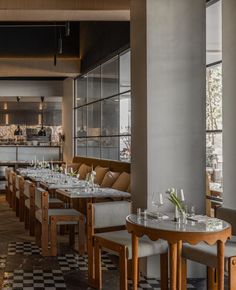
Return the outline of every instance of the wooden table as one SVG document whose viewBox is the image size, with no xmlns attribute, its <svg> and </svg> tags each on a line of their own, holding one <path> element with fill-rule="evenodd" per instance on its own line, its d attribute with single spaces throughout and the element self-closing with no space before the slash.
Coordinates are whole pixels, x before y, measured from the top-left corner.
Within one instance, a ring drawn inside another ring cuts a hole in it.
<svg viewBox="0 0 236 290">
<path fill-rule="evenodd" d="M 182 254 L 182 242 L 186 242 L 194 245 L 203 241 L 210 245 L 217 243 L 218 261 L 218 282 L 219 280 L 218 289 L 220 290 L 224 290 L 224 245 L 227 239 L 231 237 L 231 226 L 228 222 L 221 221 L 215 226 L 210 225 L 207 221 L 204 223 L 194 222 L 188 221 L 187 224 L 182 224 L 169 220 L 162 220 L 158 221 L 154 219 L 140 220 L 136 217 L 138 216 L 133 214 L 126 217 L 127 229 L 132 235 L 132 240 L 133 286 L 133 290 L 137 290 L 138 264 L 138 238 L 146 234 L 151 240 L 163 239 L 169 242 L 170 272 L 170 290 L 184 290 L 186 285 L 186 281 L 183 281 L 181 268 Z"/>
</svg>

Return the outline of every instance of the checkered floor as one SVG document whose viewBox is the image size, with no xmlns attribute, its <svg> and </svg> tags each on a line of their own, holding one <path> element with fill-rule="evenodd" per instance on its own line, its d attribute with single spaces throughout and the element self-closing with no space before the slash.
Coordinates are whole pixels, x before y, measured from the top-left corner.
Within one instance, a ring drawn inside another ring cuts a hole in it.
<svg viewBox="0 0 236 290">
<path fill-rule="evenodd" d="M 12 256 L 17 254 L 28 255 L 26 256 L 35 255 L 40 255 L 41 253 L 41 249 L 33 242 L 12 242 L 8 244 L 8 255 Z"/>
<path fill-rule="evenodd" d="M 68 254 L 64 256 L 60 256 L 57 258 L 61 269 L 64 272 L 74 270 L 88 271 L 88 259 L 87 255 L 81 256 L 80 256 L 76 254 Z M 103 253 L 102 256 L 102 270 L 118 270 L 117 265 L 114 264 L 109 257 L 109 255 L 105 253 Z"/>
<path fill-rule="evenodd" d="M 161 289 L 160 282 L 159 280 L 152 278 L 144 277 L 140 277 L 139 285 L 138 286 L 138 290 L 157 290 Z M 203 281 L 201 280 L 203 279 L 189 279 L 188 283 L 187 284 L 187 290 L 202 290 L 206 288 L 198 288 L 196 285 Z M 130 279 L 128 282 L 130 290 L 132 289 L 132 282 Z"/>
<path fill-rule="evenodd" d="M 21 270 L 16 270 L 13 272 L 5 272 L 3 279 L 2 290 L 22 290 L 20 289 L 27 290 L 41 290 L 45 289 L 52 290 L 66 289 L 66 285 L 61 270 L 50 270 L 52 271 L 40 270 L 27 271 Z"/>
<path fill-rule="evenodd" d="M 23 269 L 19 269 L 12 271 L 8 271 L 4 272 L 3 279 L 2 290 L 48 290 L 67 289 L 63 276 L 72 271 L 88 271 L 88 259 L 87 255 L 81 256 L 77 254 L 65 254 L 67 255 L 57 257 L 57 260 L 60 270 L 34 270 L 28 271 Z M 4 270 L 7 262 L 7 257 L 18 255 L 18 257 L 25 256 L 40 255 L 41 249 L 33 242 L 12 242 L 8 244 L 7 255 L 0 255 L 0 270 Z M 138 290 L 160 290 L 160 281 L 155 279 L 144 277 L 140 277 Z M 107 253 L 103 252 L 102 255 L 102 268 L 104 271 L 115 270 L 119 271 L 117 264 Z M 206 289 L 204 280 L 200 279 L 188 279 L 187 290 L 204 290 Z M 129 289 L 132 289 L 132 281 L 129 281 Z"/>
</svg>

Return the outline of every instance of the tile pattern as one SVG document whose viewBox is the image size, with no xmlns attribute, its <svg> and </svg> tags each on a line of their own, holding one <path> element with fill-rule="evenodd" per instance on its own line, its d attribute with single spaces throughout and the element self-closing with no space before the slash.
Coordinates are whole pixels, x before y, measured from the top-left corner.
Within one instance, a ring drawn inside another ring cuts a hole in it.
<svg viewBox="0 0 236 290">
<path fill-rule="evenodd" d="M 154 278 L 149 278 L 145 276 L 144 277 L 140 277 L 140 280 L 138 286 L 138 290 L 157 290 L 161 289 L 160 280 L 158 280 Z M 187 290 L 197 290 L 196 285 L 195 287 L 194 283 L 190 283 L 194 281 L 195 282 L 199 282 L 200 279 L 190 279 L 190 281 L 188 281 L 187 288 Z M 132 281 L 130 280 L 128 281 L 129 289 L 131 290 L 132 288 Z"/>
<path fill-rule="evenodd" d="M 8 255 L 11 256 L 18 254 L 27 255 L 27 256 L 36 255 L 40 255 L 41 253 L 41 249 L 33 242 L 29 242 L 25 241 L 27 242 L 10 242 L 8 245 Z"/>
<path fill-rule="evenodd" d="M 16 270 L 13 272 L 5 272 L 3 279 L 2 290 L 22 290 L 20 289 L 29 290 L 34 290 L 32 289 L 39 290 L 44 289 L 57 290 L 61 289 L 62 290 L 67 289 L 66 286 L 63 275 L 61 270 L 38 270 L 28 271 L 20 270 Z"/>
<path fill-rule="evenodd" d="M 80 256 L 76 254 L 67 254 L 64 256 L 60 256 L 57 258 L 60 266 L 60 269 L 64 272 L 70 271 L 73 270 L 87 271 L 88 269 L 88 255 Z M 114 264 L 109 257 L 110 256 L 106 253 L 102 253 L 102 270 L 118 270 L 117 265 Z"/>
</svg>

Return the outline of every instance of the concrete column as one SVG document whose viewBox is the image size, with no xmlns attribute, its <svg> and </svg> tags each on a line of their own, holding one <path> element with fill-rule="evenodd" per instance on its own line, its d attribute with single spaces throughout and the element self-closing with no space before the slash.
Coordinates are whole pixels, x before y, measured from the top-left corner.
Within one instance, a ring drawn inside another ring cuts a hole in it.
<svg viewBox="0 0 236 290">
<path fill-rule="evenodd" d="M 184 188 L 187 203 L 195 205 L 198 212 L 204 213 L 205 189 L 205 100 L 206 93 L 205 86 L 205 57 L 206 53 L 205 36 L 205 0 L 192 1 L 186 0 L 131 0 L 131 67 L 132 103 L 132 196 L 136 207 L 151 207 L 151 197 L 153 192 L 163 192 L 170 187 Z M 168 210 L 173 209 L 167 201 L 162 210 Z M 149 273 L 156 270 L 148 266 Z"/>
<path fill-rule="evenodd" d="M 73 116 L 74 92 L 74 79 L 70 78 L 68 78 L 63 81 L 63 89 L 62 110 L 62 131 L 65 136 L 65 140 L 63 146 L 63 160 L 67 162 L 72 162 L 73 156 L 74 141 L 73 138 L 74 137 L 73 128 L 74 121 Z"/>
<path fill-rule="evenodd" d="M 236 209 L 236 193 L 235 189 L 236 167 L 236 112 L 235 114 L 236 106 L 236 89 L 235 85 L 236 75 L 236 35 L 235 31 L 236 23 L 236 0 L 224 0 L 222 4 L 222 21 L 223 25 L 222 42 L 222 54 L 223 63 L 222 67 L 223 85 L 223 176 L 224 198 L 224 206 Z"/>
</svg>

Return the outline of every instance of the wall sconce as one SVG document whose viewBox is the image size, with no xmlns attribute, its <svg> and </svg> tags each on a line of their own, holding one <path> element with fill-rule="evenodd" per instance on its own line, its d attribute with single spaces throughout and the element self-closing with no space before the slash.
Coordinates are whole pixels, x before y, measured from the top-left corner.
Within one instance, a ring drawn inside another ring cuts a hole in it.
<svg viewBox="0 0 236 290">
<path fill-rule="evenodd" d="M 8 108 L 7 103 L 5 101 L 3 108 L 5 110 L 9 109 Z"/>
<path fill-rule="evenodd" d="M 42 125 L 42 115 L 40 114 L 38 114 L 38 125 Z"/>
<path fill-rule="evenodd" d="M 5 125 L 9 125 L 9 114 L 5 114 Z"/>
</svg>

